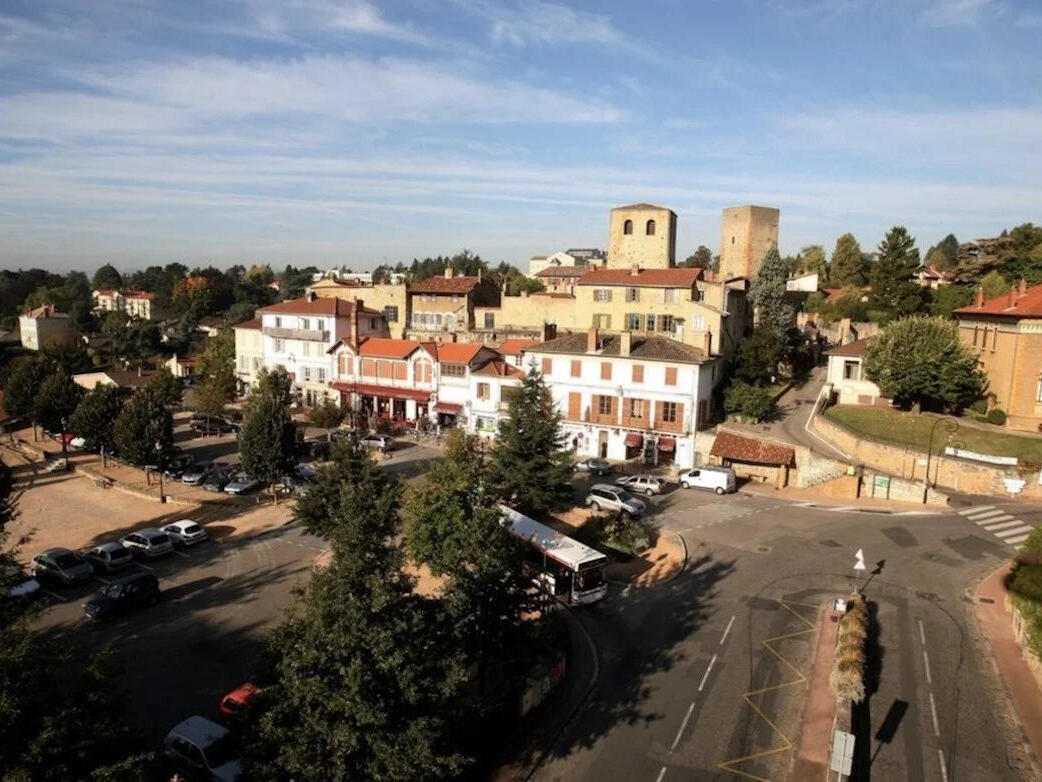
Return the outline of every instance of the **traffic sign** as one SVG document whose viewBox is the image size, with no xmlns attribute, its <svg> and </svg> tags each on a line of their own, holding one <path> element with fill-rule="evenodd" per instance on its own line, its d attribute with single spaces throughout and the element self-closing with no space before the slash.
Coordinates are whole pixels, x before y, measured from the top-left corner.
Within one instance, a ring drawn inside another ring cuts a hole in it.
<svg viewBox="0 0 1042 782">
<path fill-rule="evenodd" d="M 865 564 L 863 550 L 859 548 L 855 555 L 854 571 L 863 571 L 867 569 Z"/>
<path fill-rule="evenodd" d="M 845 731 L 837 730 L 834 734 L 830 766 L 831 770 L 846 776 L 851 774 L 855 740 L 854 735 Z"/>
</svg>

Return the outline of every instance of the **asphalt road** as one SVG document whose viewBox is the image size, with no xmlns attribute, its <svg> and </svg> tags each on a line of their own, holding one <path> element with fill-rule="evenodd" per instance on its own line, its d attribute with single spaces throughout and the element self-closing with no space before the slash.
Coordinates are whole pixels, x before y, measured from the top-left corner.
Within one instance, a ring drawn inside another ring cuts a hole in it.
<svg viewBox="0 0 1042 782">
<path fill-rule="evenodd" d="M 968 583 L 999 565 L 1013 549 L 961 515 L 913 516 L 831 512 L 744 495 L 724 497 L 676 491 L 657 500 L 659 524 L 682 534 L 691 553 L 688 570 L 669 584 L 649 589 L 615 589 L 603 603 L 576 614 L 598 644 L 601 672 L 592 697 L 561 736 L 535 778 L 543 780 L 618 779 L 642 780 L 787 779 L 795 751 L 820 607 L 849 588 L 854 551 L 862 547 L 875 574 L 865 588 L 878 630 L 878 646 L 870 653 L 870 696 L 845 728 L 857 736 L 854 780 L 1003 780 L 1032 778 L 1019 753 L 990 663 L 980 654 L 965 592 Z M 1020 516 L 1037 524 L 1039 514 L 1020 512 Z"/>
</svg>

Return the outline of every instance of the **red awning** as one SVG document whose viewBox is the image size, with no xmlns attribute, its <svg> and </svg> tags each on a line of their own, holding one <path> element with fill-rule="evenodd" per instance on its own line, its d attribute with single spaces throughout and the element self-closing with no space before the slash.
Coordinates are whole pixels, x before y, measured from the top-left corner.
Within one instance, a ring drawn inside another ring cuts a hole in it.
<svg viewBox="0 0 1042 782">
<path fill-rule="evenodd" d="M 636 448 L 642 446 L 644 437 L 639 433 L 631 433 L 626 433 L 625 440 L 625 447 Z"/>
<path fill-rule="evenodd" d="M 462 406 L 463 405 L 443 402 L 439 402 L 435 404 L 434 409 L 436 412 L 454 415 L 458 415 L 462 411 Z"/>
<path fill-rule="evenodd" d="M 332 387 L 338 391 L 392 399 L 410 399 L 421 403 L 430 402 L 430 392 L 415 389 L 354 383 L 333 382 Z"/>
<path fill-rule="evenodd" d="M 660 451 L 671 452 L 675 450 L 676 443 L 675 438 L 669 437 L 658 437 L 657 446 Z"/>
</svg>

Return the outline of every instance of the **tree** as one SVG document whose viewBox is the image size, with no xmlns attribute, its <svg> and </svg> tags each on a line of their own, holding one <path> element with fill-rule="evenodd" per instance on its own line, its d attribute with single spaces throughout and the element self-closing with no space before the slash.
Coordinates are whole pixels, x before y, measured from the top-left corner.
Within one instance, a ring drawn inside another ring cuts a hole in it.
<svg viewBox="0 0 1042 782">
<path fill-rule="evenodd" d="M 235 346 L 233 332 L 223 332 L 209 339 L 205 349 L 198 357 L 196 365 L 197 373 L 203 381 L 209 380 L 224 393 L 226 401 L 231 401 L 235 396 L 236 387 L 235 366 Z"/>
<path fill-rule="evenodd" d="M 1011 286 L 1000 272 L 996 270 L 992 270 L 982 277 L 980 281 L 980 286 L 985 300 L 987 300 L 1001 296 L 1009 292 Z"/>
<path fill-rule="evenodd" d="M 787 302 L 785 296 L 788 273 L 785 263 L 781 257 L 776 246 L 772 246 L 765 255 L 759 271 L 750 288 L 749 298 L 755 308 L 757 324 L 763 324 L 774 332 L 782 340 L 786 331 L 793 325 L 794 315 L 793 309 Z"/>
<path fill-rule="evenodd" d="M 971 304 L 974 297 L 974 292 L 972 288 L 962 285 L 943 285 L 931 292 L 930 313 L 934 316 L 948 318 L 953 310 Z"/>
<path fill-rule="evenodd" d="M 698 267 L 706 269 L 712 268 L 713 260 L 713 255 L 710 249 L 701 244 L 684 262 L 682 265 L 686 267 Z"/>
<path fill-rule="evenodd" d="M 876 260 L 870 272 L 871 289 L 869 308 L 886 314 L 890 318 L 898 318 L 916 312 L 921 307 L 923 299 L 922 289 L 915 280 L 920 264 L 919 252 L 915 246 L 915 241 L 903 226 L 895 226 L 888 233 L 879 246 Z"/>
<path fill-rule="evenodd" d="M 823 283 L 827 281 L 829 277 L 829 270 L 824 249 L 821 245 L 810 245 L 803 248 L 798 256 L 799 260 L 797 272 L 806 274 L 817 273 L 819 277 L 819 281 Z"/>
<path fill-rule="evenodd" d="M 85 439 L 87 449 L 99 450 L 103 448 L 108 452 L 112 452 L 115 442 L 114 435 L 115 423 L 121 413 L 126 397 L 124 390 L 117 386 L 99 384 L 82 398 L 72 415 L 70 421 L 70 430 Z"/>
<path fill-rule="evenodd" d="M 67 423 L 81 400 L 84 390 L 72 381 L 70 377 L 57 367 L 41 383 L 37 393 L 35 418 L 46 430 L 54 432 L 67 430 L 62 421 Z"/>
<path fill-rule="evenodd" d="M 725 391 L 724 408 L 728 415 L 740 415 L 754 421 L 759 421 L 769 416 L 775 408 L 774 396 L 769 389 L 742 382 L 736 382 Z"/>
<path fill-rule="evenodd" d="M 15 361 L 5 386 L 4 406 L 11 416 L 32 421 L 34 425 L 38 422 L 36 397 L 40 386 L 54 368 L 53 362 L 45 355 L 37 354 L 20 358 Z"/>
<path fill-rule="evenodd" d="M 958 411 L 981 397 L 985 390 L 986 382 L 978 366 L 977 356 L 960 339 L 957 325 L 950 320 L 915 315 L 892 323 L 866 348 L 864 363 L 867 377 L 878 384 L 882 394 L 904 409 L 918 404 L 923 409 L 943 411 Z"/>
<path fill-rule="evenodd" d="M 855 237 L 850 233 L 846 233 L 837 238 L 829 268 L 829 284 L 835 287 L 844 287 L 848 286 L 861 287 L 865 285 L 867 280 L 867 272 L 860 246 Z"/>
<path fill-rule="evenodd" d="M 403 554 L 392 540 L 397 530 L 401 487 L 398 478 L 380 470 L 355 440 L 337 444 L 333 466 L 319 472 L 314 489 L 299 502 L 297 515 L 308 527 L 321 516 L 320 528 L 334 550 L 331 565 L 315 574 L 290 619 L 272 633 L 268 644 L 271 682 L 261 694 L 245 735 L 244 762 L 248 778 L 260 780 L 395 779 L 435 780 L 455 776 L 466 763 L 453 742 L 454 727 L 463 717 L 459 704 L 467 673 L 450 633 L 451 623 L 438 602 L 413 595 L 411 581 L 403 572 Z"/>
<path fill-rule="evenodd" d="M 155 446 L 158 442 L 162 451 L 167 453 L 172 447 L 173 442 L 172 423 L 172 415 L 162 399 L 151 389 L 146 386 L 136 390 L 124 406 L 114 426 L 113 436 L 120 458 L 139 466 L 151 463 L 155 457 Z"/>
<path fill-rule="evenodd" d="M 523 377 L 518 392 L 510 401 L 508 416 L 501 422 L 491 465 L 492 479 L 500 496 L 526 513 L 542 513 L 555 506 L 570 494 L 570 478 L 573 470 L 565 436 L 561 428 L 561 415 L 555 404 L 542 374 L 534 369 Z"/>
<path fill-rule="evenodd" d="M 317 427 L 322 428 L 327 430 L 327 440 L 332 441 L 332 430 L 340 425 L 343 421 L 347 412 L 331 399 L 327 398 L 311 409 L 309 416 L 310 422 Z"/>
<path fill-rule="evenodd" d="M 924 265 L 933 267 L 940 271 L 945 271 L 954 267 L 957 259 L 959 246 L 958 239 L 950 232 L 945 238 L 926 252 Z"/>
<path fill-rule="evenodd" d="M 280 367 L 271 372 L 262 368 L 257 376 L 257 387 L 247 400 L 240 436 L 240 450 L 242 465 L 246 473 L 272 489 L 273 497 L 277 502 L 274 487 L 292 467 L 296 451 L 295 427 L 289 415 L 290 382 L 285 370 Z"/>
<path fill-rule="evenodd" d="M 206 378 L 196 386 L 194 397 L 197 411 L 208 416 L 207 429 L 209 433 L 209 420 L 224 415 L 228 399 L 225 391 L 220 382 L 212 378 Z"/>
<path fill-rule="evenodd" d="M 761 322 L 756 325 L 751 335 L 740 342 L 738 359 L 735 368 L 735 377 L 747 383 L 759 385 L 772 382 L 778 374 L 778 366 L 785 354 L 785 344 L 775 331 L 767 325 Z"/>
<path fill-rule="evenodd" d="M 166 406 L 173 406 L 180 403 L 184 391 L 184 387 L 180 379 L 176 378 L 168 369 L 164 368 L 150 378 L 145 386 L 153 391 L 159 400 Z"/>
<path fill-rule="evenodd" d="M 103 289 L 120 290 L 123 286 L 122 275 L 110 264 L 105 264 L 96 271 L 93 278 L 92 285 L 94 289 Z"/>
</svg>

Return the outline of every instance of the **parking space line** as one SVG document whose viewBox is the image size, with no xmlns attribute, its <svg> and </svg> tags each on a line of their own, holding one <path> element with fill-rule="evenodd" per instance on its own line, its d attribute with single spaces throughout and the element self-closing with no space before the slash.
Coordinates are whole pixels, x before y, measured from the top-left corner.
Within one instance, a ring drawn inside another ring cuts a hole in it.
<svg viewBox="0 0 1042 782">
<path fill-rule="evenodd" d="M 699 685 L 698 690 L 700 692 L 702 691 L 704 686 L 713 667 L 717 658 L 717 654 L 714 654 L 711 659 L 703 677 Z"/>
<path fill-rule="evenodd" d="M 720 640 L 719 644 L 723 645 L 731 629 L 736 617 L 735 615 L 732 615 Z"/>
</svg>

